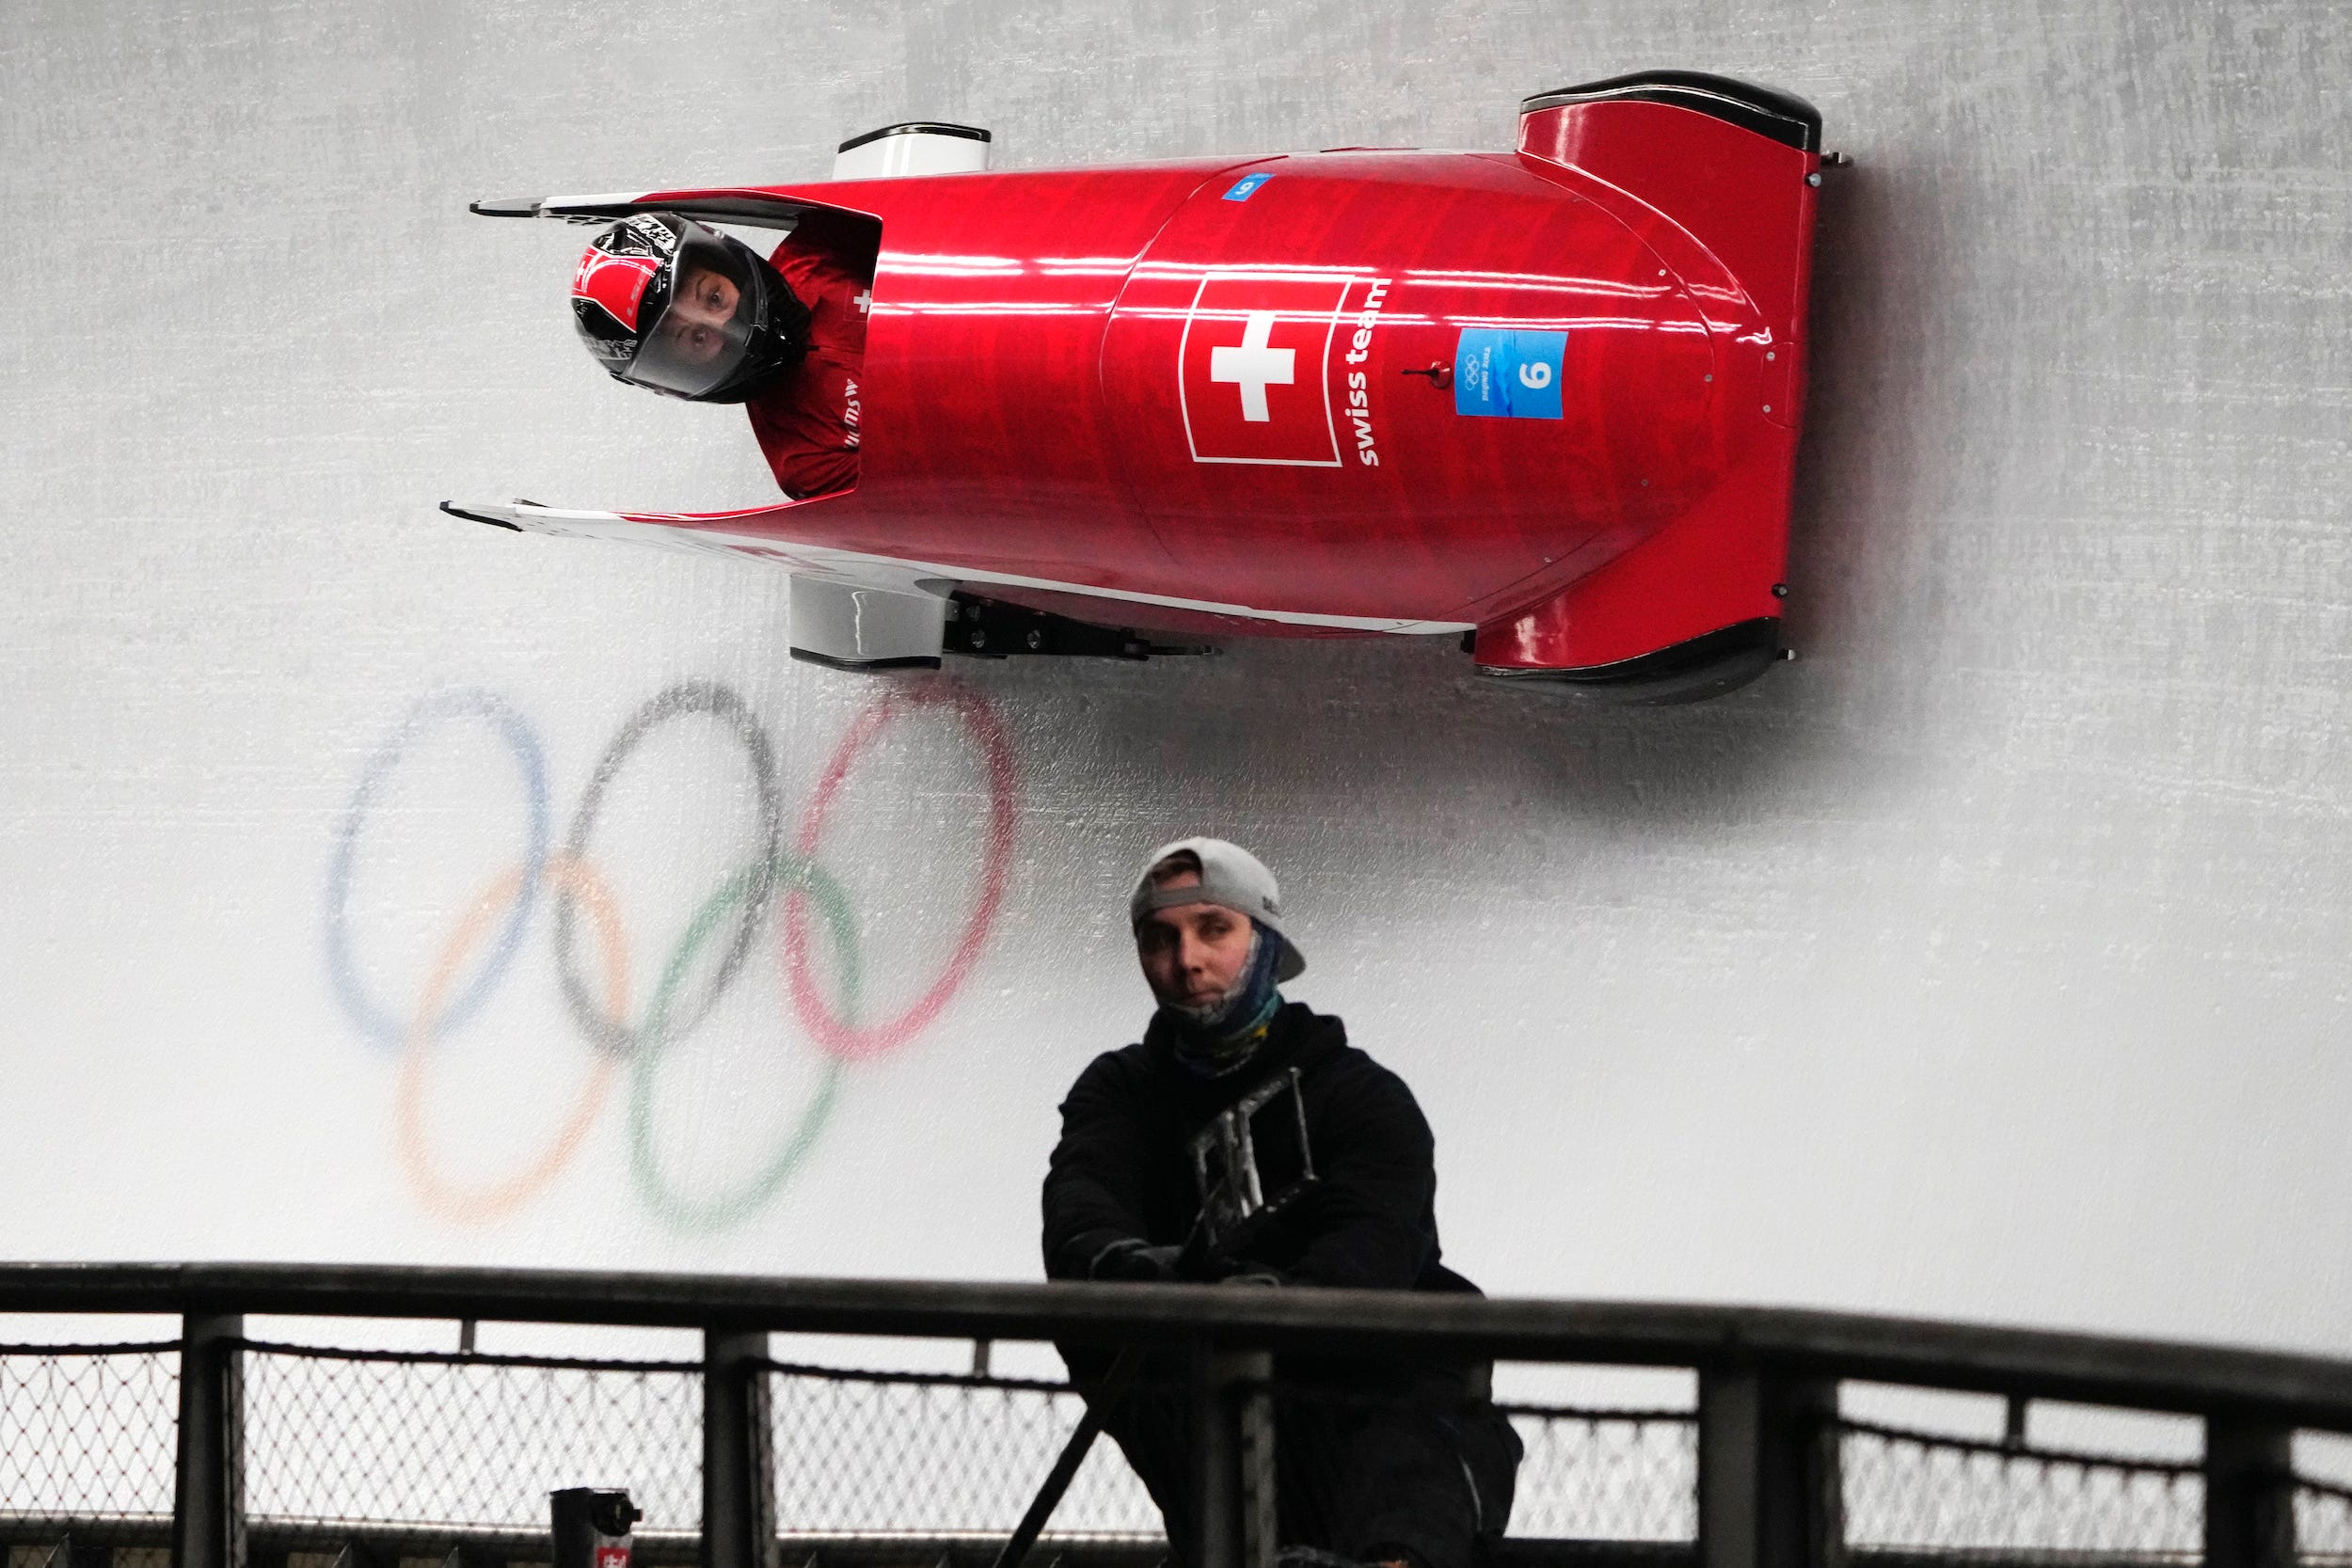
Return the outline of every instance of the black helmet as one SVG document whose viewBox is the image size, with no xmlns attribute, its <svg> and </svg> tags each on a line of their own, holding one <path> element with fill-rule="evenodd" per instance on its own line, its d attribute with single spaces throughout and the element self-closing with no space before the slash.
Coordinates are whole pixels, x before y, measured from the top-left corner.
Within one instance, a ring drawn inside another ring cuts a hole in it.
<svg viewBox="0 0 2352 1568">
<path fill-rule="evenodd" d="M 799 361 L 806 350 L 809 311 L 762 257 L 739 241 L 675 214 L 650 213 L 625 218 L 598 234 L 583 254 L 572 283 L 574 325 L 587 347 L 613 377 L 673 397 L 714 403 L 740 402 L 776 372 Z"/>
</svg>

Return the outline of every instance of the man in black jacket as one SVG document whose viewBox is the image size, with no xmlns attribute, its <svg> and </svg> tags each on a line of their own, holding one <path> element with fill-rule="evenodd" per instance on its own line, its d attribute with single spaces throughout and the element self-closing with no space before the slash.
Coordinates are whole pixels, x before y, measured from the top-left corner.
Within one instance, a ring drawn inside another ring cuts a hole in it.
<svg viewBox="0 0 2352 1568">
<path fill-rule="evenodd" d="M 1438 1261 L 1432 1133 L 1404 1081 L 1347 1044 L 1342 1022 L 1283 999 L 1278 986 L 1304 971 L 1304 958 L 1283 933 L 1277 883 L 1256 857 L 1223 840 L 1195 837 L 1164 847 L 1150 859 L 1129 902 L 1139 959 L 1159 1005 L 1141 1042 L 1097 1057 L 1069 1092 L 1043 1196 L 1045 1265 L 1051 1278 L 1145 1281 L 1184 1279 L 1476 1293 L 1476 1288 Z M 1507 1520 L 1520 1443 L 1487 1398 L 1490 1364 L 1400 1355 L 1375 1361 L 1287 1358 L 1277 1367 L 1277 1529 L 1284 1549 L 1420 1568 L 1469 1568 L 1479 1540 L 1500 1534 Z M 1182 1402 L 1154 1387 L 1175 1369 L 1161 1367 L 1106 1410 L 1104 1423 L 1161 1508 L 1178 1559 L 1192 1562 L 1190 1481 Z M 1065 1352 L 1081 1380 L 1100 1376 L 1103 1363 L 1073 1346 Z"/>
</svg>

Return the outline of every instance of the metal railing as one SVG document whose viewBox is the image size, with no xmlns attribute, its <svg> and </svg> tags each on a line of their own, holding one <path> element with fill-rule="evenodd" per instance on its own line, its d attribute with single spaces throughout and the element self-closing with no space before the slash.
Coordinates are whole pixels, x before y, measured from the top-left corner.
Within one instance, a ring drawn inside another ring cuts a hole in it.
<svg viewBox="0 0 2352 1568">
<path fill-rule="evenodd" d="M 2297 1433 L 2352 1433 L 2352 1363 L 2275 1354 L 1815 1312 L 1184 1286 L 990 1285 L 372 1267 L 0 1265 L 0 1312 L 173 1314 L 177 1339 L 116 1344 L 0 1344 L 0 1541 L 16 1568 L 103 1568 L 168 1555 L 184 1568 L 366 1568 L 546 1561 L 545 1493 L 562 1484 L 623 1482 L 648 1511 L 637 1555 L 648 1563 L 761 1568 L 979 1568 L 993 1559 L 1079 1418 L 1081 1395 L 1070 1382 L 991 1374 L 985 1347 L 1017 1339 L 1140 1349 L 1173 1369 L 1198 1436 L 1197 1568 L 1263 1568 L 1273 1554 L 1270 1449 L 1270 1423 L 1301 1388 L 1285 1381 L 1286 1359 L 1425 1353 L 1688 1370 L 1697 1375 L 1692 1408 L 1627 1410 L 1522 1402 L 1504 1406 L 1527 1449 L 1512 1533 L 1489 1550 L 1507 1568 L 1616 1563 L 1756 1568 L 1951 1563 L 2209 1564 L 2221 1568 L 2352 1562 L 2352 1489 L 2295 1469 Z M 636 1325 L 700 1330 L 700 1356 L 660 1361 L 386 1350 L 291 1344 L 247 1337 L 245 1317 L 257 1314 Z M 1081 1467 L 1044 1545 L 1069 1568 L 1148 1568 L 1167 1553 L 1150 1501 L 1106 1442 Z M 2026 1443 L 2025 1412 L 2039 1401 L 2106 1405 L 2194 1418 L 2202 1439 L 2195 1455 L 2122 1454 Z M 2010 1416 L 2001 1436 L 1942 1433 L 1840 1414 L 1840 1386 L 1854 1381 L 2002 1395 Z M 771 1359 L 770 1334 L 889 1336 L 973 1341 L 970 1373 L 811 1366 Z"/>
</svg>

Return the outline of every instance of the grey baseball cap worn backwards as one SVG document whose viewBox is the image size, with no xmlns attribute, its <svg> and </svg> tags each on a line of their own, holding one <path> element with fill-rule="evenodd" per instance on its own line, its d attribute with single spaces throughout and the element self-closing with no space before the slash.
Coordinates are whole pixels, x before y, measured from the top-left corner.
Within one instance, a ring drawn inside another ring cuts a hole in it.
<svg viewBox="0 0 2352 1568">
<path fill-rule="evenodd" d="M 1147 915 L 1158 910 L 1205 902 L 1246 915 L 1277 936 L 1284 949 L 1276 975 L 1280 982 L 1295 978 L 1307 966 L 1303 956 L 1283 928 L 1279 884 L 1270 870 L 1250 852 L 1228 841 L 1211 837 L 1189 837 L 1162 846 L 1148 857 L 1133 886 L 1130 898 L 1131 926 L 1139 927 Z M 1150 872 L 1168 857 L 1188 850 L 1201 863 L 1200 885 L 1153 888 Z"/>
</svg>

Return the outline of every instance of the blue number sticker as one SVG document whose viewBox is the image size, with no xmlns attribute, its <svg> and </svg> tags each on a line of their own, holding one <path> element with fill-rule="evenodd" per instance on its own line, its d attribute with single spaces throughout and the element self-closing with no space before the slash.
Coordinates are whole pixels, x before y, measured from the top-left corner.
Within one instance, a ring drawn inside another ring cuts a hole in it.
<svg viewBox="0 0 2352 1568">
<path fill-rule="evenodd" d="M 1245 176 L 1234 183 L 1224 195 L 1223 199 L 1231 201 L 1246 201 L 1262 186 L 1274 177 L 1271 172 L 1256 172 Z"/>
<path fill-rule="evenodd" d="M 1566 333 L 1468 327 L 1460 332 L 1454 367 L 1455 408 L 1457 415 L 1559 420 L 1564 417 L 1560 384 Z"/>
</svg>

